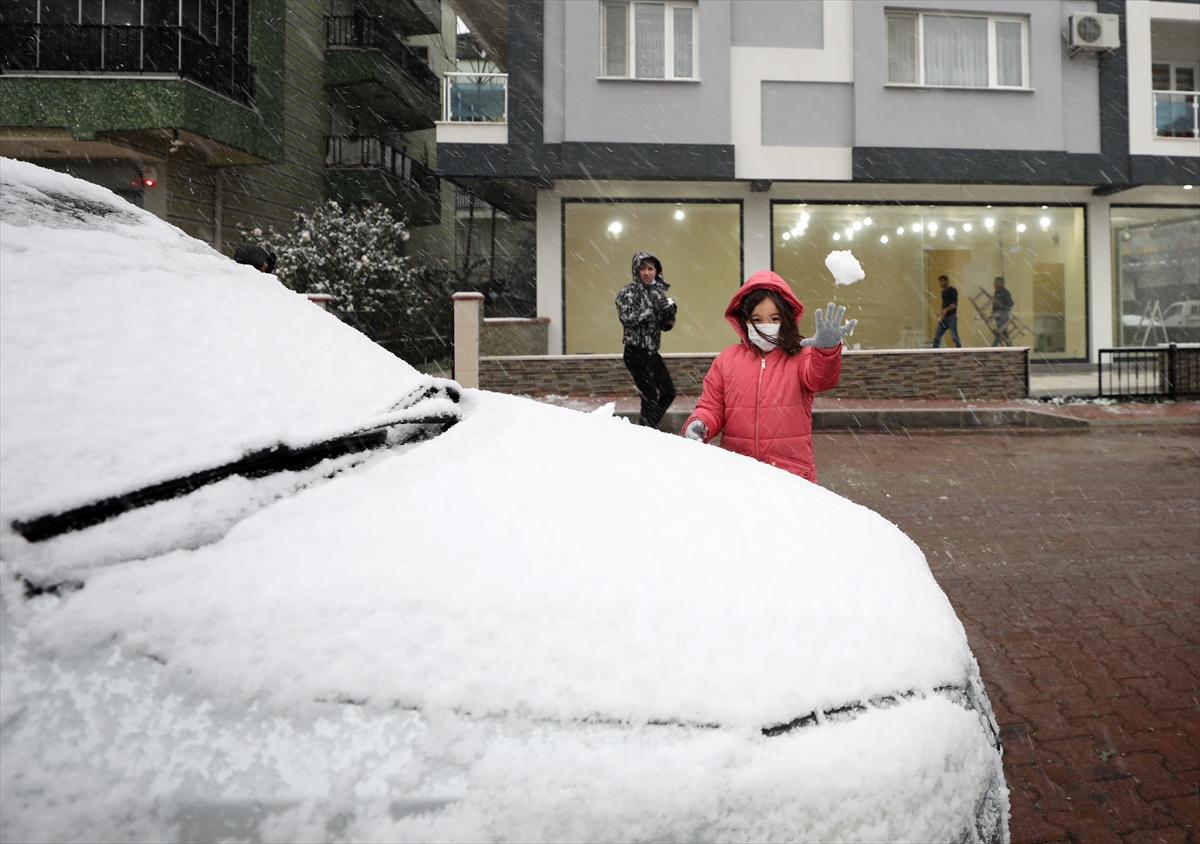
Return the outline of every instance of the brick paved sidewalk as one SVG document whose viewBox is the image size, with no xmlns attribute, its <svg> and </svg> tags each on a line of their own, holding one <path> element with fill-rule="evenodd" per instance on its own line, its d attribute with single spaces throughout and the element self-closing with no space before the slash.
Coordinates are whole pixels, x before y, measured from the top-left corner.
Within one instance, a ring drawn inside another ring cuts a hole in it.
<svg viewBox="0 0 1200 844">
<path fill-rule="evenodd" d="M 1014 842 L 1200 842 L 1200 425 L 1152 427 L 1106 427 L 1071 436 L 997 430 L 978 432 L 938 431 L 912 434 L 817 432 L 815 446 L 822 485 L 871 508 L 898 524 L 921 546 L 965 626 L 1002 728 Z"/>
</svg>

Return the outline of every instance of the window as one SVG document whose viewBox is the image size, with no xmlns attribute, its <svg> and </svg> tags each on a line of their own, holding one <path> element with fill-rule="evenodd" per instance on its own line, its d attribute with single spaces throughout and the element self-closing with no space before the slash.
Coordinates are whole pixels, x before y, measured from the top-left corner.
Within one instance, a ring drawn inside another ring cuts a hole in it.
<svg viewBox="0 0 1200 844">
<path fill-rule="evenodd" d="M 888 83 L 894 85 L 981 88 L 1028 88 L 1028 21 L 1024 18 L 1009 17 L 889 12 L 887 18 L 888 62 Z"/>
<path fill-rule="evenodd" d="M 602 77 L 614 78 L 669 79 L 695 79 L 696 53 L 696 17 L 697 7 L 695 2 L 601 2 L 602 56 Z"/>
<path fill-rule="evenodd" d="M 1193 92 L 1197 91 L 1196 82 L 1197 74 L 1196 65 L 1173 62 L 1153 62 L 1152 67 L 1152 86 L 1155 91 L 1167 91 L 1172 90 Z"/>
<path fill-rule="evenodd" d="M 936 278 L 945 273 L 958 291 L 958 331 L 965 347 L 990 347 L 999 340 L 987 324 L 995 277 L 1002 277 L 1015 302 L 1007 334 L 1013 346 L 1030 346 L 1034 359 L 1085 359 L 1088 354 L 1087 290 L 1084 255 L 1084 208 L 1063 206 L 865 205 L 775 202 L 772 206 L 773 270 L 793 283 L 801 302 L 820 301 L 830 287 L 824 261 L 832 250 L 850 250 L 868 271 L 866 278 L 850 286 L 837 288 L 837 303 L 848 307 L 846 317 L 861 319 L 849 344 L 863 349 L 928 348 L 936 331 L 941 292 Z"/>
</svg>

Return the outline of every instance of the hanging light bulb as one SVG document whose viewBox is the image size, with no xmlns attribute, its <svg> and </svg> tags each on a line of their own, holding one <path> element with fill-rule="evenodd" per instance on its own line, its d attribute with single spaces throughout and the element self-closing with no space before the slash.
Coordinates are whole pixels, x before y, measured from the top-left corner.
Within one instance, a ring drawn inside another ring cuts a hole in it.
<svg viewBox="0 0 1200 844">
<path fill-rule="evenodd" d="M 887 234 L 880 236 L 880 242 L 884 244 L 886 244 L 889 242 L 889 238 Z"/>
<path fill-rule="evenodd" d="M 969 223 L 964 223 L 962 227 L 963 231 L 968 233 L 971 232 L 973 227 L 971 223 L 967 222 Z"/>
</svg>

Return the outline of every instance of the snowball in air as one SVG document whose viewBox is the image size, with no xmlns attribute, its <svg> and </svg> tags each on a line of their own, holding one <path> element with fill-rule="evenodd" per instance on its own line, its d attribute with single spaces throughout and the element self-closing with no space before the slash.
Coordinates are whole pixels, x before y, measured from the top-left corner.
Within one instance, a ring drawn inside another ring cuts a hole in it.
<svg viewBox="0 0 1200 844">
<path fill-rule="evenodd" d="M 825 259 L 825 264 L 834 277 L 836 285 L 850 285 L 864 278 L 865 273 L 858 261 L 849 250 L 831 252 Z"/>
</svg>

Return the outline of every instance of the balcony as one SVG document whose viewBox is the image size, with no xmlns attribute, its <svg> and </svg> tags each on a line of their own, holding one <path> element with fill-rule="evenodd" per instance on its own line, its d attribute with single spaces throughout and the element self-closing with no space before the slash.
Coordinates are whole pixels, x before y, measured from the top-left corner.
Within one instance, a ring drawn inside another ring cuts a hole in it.
<svg viewBox="0 0 1200 844">
<path fill-rule="evenodd" d="M 1153 91 L 1155 124 L 1155 138 L 1200 138 L 1200 92 L 1190 91 L 1157 91 Z"/>
<path fill-rule="evenodd" d="M 443 108 L 442 119 L 438 125 L 438 143 L 482 143 L 507 144 L 507 74 L 493 73 L 446 73 L 443 78 Z"/>
<path fill-rule="evenodd" d="M 438 34 L 441 30 L 442 11 L 440 0 L 358 0 L 358 4 L 370 15 L 393 22 L 397 29 L 407 36 L 426 34 Z"/>
<path fill-rule="evenodd" d="M 254 72 L 249 63 L 226 48 L 211 43 L 192 30 L 177 26 L 2 24 L 0 28 L 0 58 L 4 75 L 21 75 L 57 73 L 170 76 L 186 79 L 246 106 L 253 106 Z"/>
<path fill-rule="evenodd" d="M 354 204 L 368 202 L 379 202 L 404 215 L 411 226 L 431 225 L 440 222 L 440 178 L 424 165 L 378 138 L 359 136 L 332 136 L 327 138 L 327 150 L 325 180 L 325 198 L 341 203 Z"/>
<path fill-rule="evenodd" d="M 326 42 L 325 85 L 344 91 L 360 105 L 385 116 L 402 131 L 434 127 L 439 111 L 440 80 L 424 60 L 375 19 L 361 13 L 350 16 L 326 16 Z"/>
</svg>

